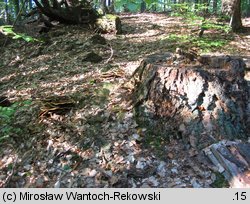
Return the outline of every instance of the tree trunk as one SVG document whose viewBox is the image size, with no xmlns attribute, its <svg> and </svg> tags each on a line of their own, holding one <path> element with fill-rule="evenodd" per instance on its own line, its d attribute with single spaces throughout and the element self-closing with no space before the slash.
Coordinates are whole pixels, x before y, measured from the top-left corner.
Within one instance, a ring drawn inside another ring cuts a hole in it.
<svg viewBox="0 0 250 204">
<path fill-rule="evenodd" d="M 15 13 L 15 16 L 16 18 L 20 10 L 19 0 L 13 0 L 14 9 Z"/>
<path fill-rule="evenodd" d="M 29 2 L 28 4 L 29 6 L 30 11 L 33 7 L 32 2 L 32 0 L 27 1 Z"/>
<path fill-rule="evenodd" d="M 99 32 L 100 31 L 102 33 L 110 33 L 121 34 L 122 32 L 122 27 L 120 18 L 118 16 L 110 14 L 107 14 L 107 15 L 100 17 L 97 19 L 95 25 Z"/>
<path fill-rule="evenodd" d="M 108 12 L 108 8 L 106 4 L 106 0 L 101 0 L 100 2 L 101 8 L 103 12 L 103 14 L 107 14 Z"/>
<path fill-rule="evenodd" d="M 161 129 L 165 135 L 181 135 L 184 141 L 200 149 L 216 141 L 223 139 L 243 138 L 249 136 L 250 124 L 250 101 L 249 88 L 244 78 L 244 73 L 245 63 L 240 59 L 233 59 L 229 57 L 203 56 L 194 62 L 186 64 L 186 61 L 178 61 L 178 58 L 169 53 L 164 55 L 153 55 L 144 60 L 134 73 L 132 80 L 135 85 L 132 99 L 133 99 L 136 114 L 139 121 L 147 121 L 147 127 L 151 127 L 154 129 Z M 190 60 L 195 60 L 187 55 Z"/>
<path fill-rule="evenodd" d="M 145 1 L 142 1 L 141 4 L 140 12 L 142 13 L 146 11 L 146 5 Z"/>
<path fill-rule="evenodd" d="M 230 25 L 232 29 L 234 32 L 240 30 L 242 28 L 241 13 L 241 0 L 235 0 L 232 12 L 231 20 L 230 21 Z"/>
<path fill-rule="evenodd" d="M 9 11 L 9 5 L 7 0 L 3 0 L 5 1 L 5 19 L 6 23 L 5 21 L 6 24 L 11 24 L 10 16 Z"/>
<path fill-rule="evenodd" d="M 217 2 L 218 4 L 217 0 L 213 0 L 213 13 L 216 14 L 217 12 Z"/>
<path fill-rule="evenodd" d="M 230 26 L 234 32 L 240 30 L 242 28 L 241 13 L 241 0 L 223 0 L 222 3 L 222 13 L 226 15 L 231 15 Z"/>
</svg>

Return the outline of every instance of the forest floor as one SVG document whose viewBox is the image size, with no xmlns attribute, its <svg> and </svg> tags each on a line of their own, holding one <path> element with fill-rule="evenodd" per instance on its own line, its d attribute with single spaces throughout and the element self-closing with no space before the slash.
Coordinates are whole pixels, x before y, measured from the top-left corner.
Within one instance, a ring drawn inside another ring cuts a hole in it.
<svg viewBox="0 0 250 204">
<path fill-rule="evenodd" d="M 8 121 L 1 119 L 0 140 L 0 187 L 7 187 L 209 187 L 214 186 L 221 187 L 226 185 L 220 175 L 213 171 L 212 165 L 207 161 L 202 152 L 193 152 L 188 145 L 174 135 L 160 135 L 157 131 L 138 123 L 129 99 L 132 88 L 126 84 L 134 70 L 138 67 L 142 59 L 149 55 L 158 53 L 173 52 L 178 46 L 184 49 L 197 48 L 199 53 L 209 52 L 215 54 L 227 54 L 241 56 L 249 63 L 250 55 L 250 32 L 241 34 L 233 34 L 215 30 L 205 31 L 203 38 L 197 40 L 192 32 L 192 27 L 180 17 L 170 17 L 163 14 L 123 14 L 121 18 L 124 33 L 120 35 L 108 34 L 101 35 L 106 39 L 107 43 L 99 44 L 92 41 L 93 32 L 78 26 L 58 26 L 43 36 L 44 42 L 40 43 L 28 43 L 20 41 L 13 41 L 0 50 L 0 95 L 5 95 L 13 104 L 13 115 L 11 107 Z M 92 51 L 102 57 L 102 61 L 97 63 L 88 62 L 88 56 Z M 69 110 L 59 114 L 52 111 L 59 107 Z M 244 19 L 244 23 L 250 27 L 250 19 Z M 246 75 L 246 79 L 250 80 L 250 76 Z"/>
</svg>

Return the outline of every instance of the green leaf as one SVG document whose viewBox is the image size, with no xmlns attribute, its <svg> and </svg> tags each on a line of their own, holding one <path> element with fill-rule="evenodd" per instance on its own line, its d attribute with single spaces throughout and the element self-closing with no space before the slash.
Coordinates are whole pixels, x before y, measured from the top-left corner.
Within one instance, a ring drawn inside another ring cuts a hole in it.
<svg viewBox="0 0 250 204">
<path fill-rule="evenodd" d="M 14 32 L 13 30 L 13 26 L 7 25 L 4 26 L 0 26 L 0 32 L 4 34 L 4 35 L 8 35 L 12 36 L 12 39 L 22 39 L 26 41 L 27 42 L 31 42 L 40 41 L 30 36 L 28 36 L 24 34 L 19 34 Z"/>
<path fill-rule="evenodd" d="M 70 170 L 71 169 L 69 165 L 64 165 L 63 169 L 66 171 Z"/>
<path fill-rule="evenodd" d="M 22 38 L 22 36 L 17 34 L 11 38 L 14 39 L 18 39 Z"/>
<path fill-rule="evenodd" d="M 9 135 L 5 135 L 5 136 L 0 137 L 0 142 L 4 140 L 9 138 Z"/>
<path fill-rule="evenodd" d="M 151 4 L 155 2 L 155 0 L 144 0 L 146 4 L 150 5 Z"/>
<path fill-rule="evenodd" d="M 29 36 L 23 36 L 23 39 L 27 42 L 33 42 L 34 40 L 35 39 Z"/>
<path fill-rule="evenodd" d="M 22 102 L 24 105 L 30 105 L 32 102 L 32 100 L 26 100 Z"/>
</svg>

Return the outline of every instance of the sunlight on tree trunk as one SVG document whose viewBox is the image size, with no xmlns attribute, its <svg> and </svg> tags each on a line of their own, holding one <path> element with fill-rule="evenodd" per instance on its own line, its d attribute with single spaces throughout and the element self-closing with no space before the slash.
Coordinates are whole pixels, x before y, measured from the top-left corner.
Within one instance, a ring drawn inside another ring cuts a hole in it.
<svg viewBox="0 0 250 204">
<path fill-rule="evenodd" d="M 241 0 L 235 0 L 234 4 L 231 18 L 230 23 L 230 25 L 233 31 L 237 31 L 242 28 L 241 13 Z"/>
<path fill-rule="evenodd" d="M 231 15 L 230 26 L 234 32 L 240 30 L 242 28 L 241 13 L 241 0 L 223 0 L 222 3 L 222 13 L 226 15 Z"/>
</svg>

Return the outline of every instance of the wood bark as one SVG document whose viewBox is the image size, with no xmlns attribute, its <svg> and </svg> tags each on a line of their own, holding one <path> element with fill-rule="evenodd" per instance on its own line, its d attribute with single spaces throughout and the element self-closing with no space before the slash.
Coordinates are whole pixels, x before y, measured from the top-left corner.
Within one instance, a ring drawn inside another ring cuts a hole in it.
<svg viewBox="0 0 250 204">
<path fill-rule="evenodd" d="M 94 23 L 96 20 L 98 16 L 97 12 L 92 8 L 91 7 L 87 1 L 86 1 L 84 5 L 83 3 L 78 5 L 75 1 L 63 1 L 63 4 L 56 0 L 53 0 L 51 5 L 49 0 L 41 0 L 41 4 L 38 0 L 34 0 L 34 1 L 41 12 L 52 20 L 55 20 L 63 23 L 72 24 L 83 24 Z"/>
<path fill-rule="evenodd" d="M 222 12 L 223 14 L 231 16 L 230 25 L 230 26 L 234 32 L 237 31 L 238 31 L 242 28 L 241 13 L 241 0 L 223 0 L 222 3 Z"/>
<path fill-rule="evenodd" d="M 176 131 L 188 144 L 190 141 L 190 137 L 195 138 L 195 142 L 198 148 L 202 148 L 219 140 L 225 138 L 229 139 L 238 138 L 243 138 L 249 136 L 250 125 L 250 113 L 249 88 L 244 78 L 245 63 L 240 59 L 235 59 L 230 57 L 216 56 L 201 56 L 196 60 L 186 63 L 189 59 L 176 59 L 176 55 L 168 53 L 163 55 L 153 55 L 142 61 L 142 62 L 133 75 L 132 80 L 135 86 L 133 94 L 133 100 L 138 118 L 144 118 L 154 125 L 158 119 L 165 121 L 161 124 L 166 127 L 166 135 L 173 133 L 168 132 L 168 127 L 171 127 L 171 132 Z"/>
<path fill-rule="evenodd" d="M 95 25 L 98 31 L 100 31 L 102 33 L 112 33 L 121 34 L 122 32 L 122 27 L 120 18 L 118 16 L 110 14 L 107 14 L 107 15 L 100 17 L 97 19 Z"/>
<path fill-rule="evenodd" d="M 229 183 L 232 188 L 250 188 L 250 178 L 249 174 L 250 162 L 250 144 L 248 143 L 229 141 L 224 140 L 214 144 L 204 149 L 204 152 L 211 161 L 215 167 L 218 172 L 223 174 L 225 178 Z"/>
<path fill-rule="evenodd" d="M 242 28 L 241 13 L 241 0 L 235 0 L 233 8 L 232 13 L 230 24 L 231 27 L 233 31 L 237 31 L 241 29 Z"/>
</svg>

